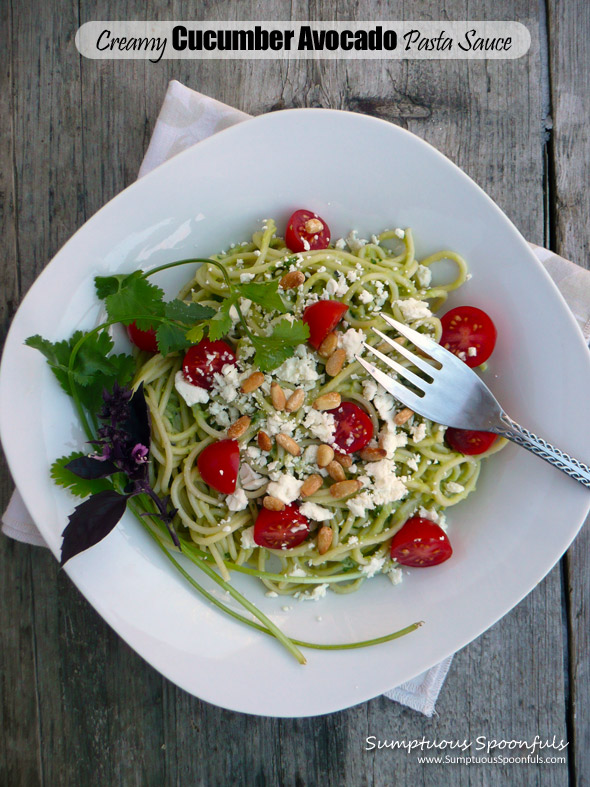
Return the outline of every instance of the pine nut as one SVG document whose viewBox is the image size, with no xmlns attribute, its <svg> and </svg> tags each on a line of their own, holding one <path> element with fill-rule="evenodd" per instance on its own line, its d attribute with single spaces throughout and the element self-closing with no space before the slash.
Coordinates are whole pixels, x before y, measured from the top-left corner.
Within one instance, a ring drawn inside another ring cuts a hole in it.
<svg viewBox="0 0 590 787">
<path fill-rule="evenodd" d="M 290 395 L 286 403 L 285 407 L 286 411 L 291 412 L 295 412 L 303 405 L 305 398 L 305 393 L 303 389 L 297 389 Z"/>
<path fill-rule="evenodd" d="M 300 456 L 301 450 L 299 446 L 294 439 L 287 435 L 281 433 L 276 435 L 276 442 L 290 454 L 294 456 Z"/>
<path fill-rule="evenodd" d="M 322 357 L 329 358 L 336 349 L 337 348 L 338 338 L 337 334 L 334 332 L 330 332 L 326 337 L 319 346 L 318 350 L 318 354 Z"/>
<path fill-rule="evenodd" d="M 351 456 L 340 452 L 336 452 L 334 458 L 343 468 L 347 469 L 352 465 L 353 461 Z"/>
<path fill-rule="evenodd" d="M 341 403 L 341 395 L 337 392 L 330 392 L 318 396 L 313 403 L 313 408 L 321 411 L 332 410 L 338 407 Z"/>
<path fill-rule="evenodd" d="M 318 447 L 317 456 L 316 460 L 319 467 L 326 467 L 333 461 L 334 457 L 334 451 L 332 447 L 325 444 L 323 444 Z"/>
<path fill-rule="evenodd" d="M 319 219 L 315 218 L 311 218 L 306 221 L 304 226 L 306 233 L 311 234 L 316 234 L 320 232 L 324 229 L 324 224 Z"/>
<path fill-rule="evenodd" d="M 360 490 L 362 486 L 361 481 L 354 479 L 356 480 L 346 480 L 333 484 L 330 488 L 330 493 L 333 498 L 338 500 L 349 496 Z"/>
<path fill-rule="evenodd" d="M 274 406 L 277 411 L 281 411 L 285 409 L 286 402 L 286 398 L 284 393 L 282 389 L 278 383 L 273 382 L 270 389 L 271 395 L 271 400 Z"/>
<path fill-rule="evenodd" d="M 326 468 L 331 478 L 338 482 L 342 482 L 345 481 L 346 477 L 343 467 L 336 461 L 333 461 L 328 464 Z"/>
<path fill-rule="evenodd" d="M 326 553 L 329 549 L 332 543 L 333 537 L 333 531 L 331 527 L 323 525 L 318 532 L 317 541 L 319 554 L 322 555 Z"/>
<path fill-rule="evenodd" d="M 268 510 L 275 511 L 281 511 L 285 509 L 285 504 L 280 500 L 272 496 L 265 496 L 263 500 L 263 507 Z"/>
<path fill-rule="evenodd" d="M 260 431 L 257 436 L 258 445 L 260 449 L 266 452 L 270 451 L 272 447 L 272 442 L 270 438 L 266 432 Z"/>
<path fill-rule="evenodd" d="M 331 377 L 335 377 L 341 370 L 344 364 L 346 357 L 346 353 L 344 349 L 340 348 L 341 349 L 336 349 L 328 359 L 325 368 L 326 373 Z"/>
<path fill-rule="evenodd" d="M 251 422 L 251 418 L 247 415 L 242 416 L 234 423 L 229 427 L 227 432 L 228 438 L 233 439 L 237 438 L 243 435 L 247 430 Z"/>
<path fill-rule="evenodd" d="M 279 285 L 281 288 L 286 290 L 295 288 L 303 284 L 305 280 L 304 272 L 297 270 L 287 272 L 280 280 Z"/>
<path fill-rule="evenodd" d="M 263 372 L 254 372 L 242 383 L 241 388 L 242 393 L 248 393 L 252 392 L 258 388 L 263 384 L 265 378 Z"/>
<path fill-rule="evenodd" d="M 404 408 L 398 412 L 395 416 L 393 420 L 396 425 L 402 425 L 408 421 L 415 413 L 409 408 Z"/>
<path fill-rule="evenodd" d="M 307 497 L 312 495 L 320 489 L 323 484 L 323 480 L 322 477 L 316 474 L 312 474 L 304 482 L 300 490 L 300 495 L 303 497 Z"/>
<path fill-rule="evenodd" d="M 360 453 L 360 458 L 364 461 L 369 462 L 373 462 L 381 460 L 387 456 L 387 452 L 383 448 L 367 446 Z"/>
</svg>

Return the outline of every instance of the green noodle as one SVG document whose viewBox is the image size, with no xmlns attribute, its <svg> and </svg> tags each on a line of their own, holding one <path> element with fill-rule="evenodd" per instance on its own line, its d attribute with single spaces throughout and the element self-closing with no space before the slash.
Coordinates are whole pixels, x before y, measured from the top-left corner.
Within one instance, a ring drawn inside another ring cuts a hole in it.
<svg viewBox="0 0 590 787">
<path fill-rule="evenodd" d="M 407 443 L 396 448 L 391 458 L 408 491 L 402 499 L 377 506 L 361 517 L 349 509 L 349 500 L 334 500 L 326 484 L 307 500 L 331 511 L 330 528 L 333 542 L 325 554 L 319 554 L 314 536 L 299 546 L 282 551 L 253 547 L 242 536 L 254 523 L 266 486 L 245 492 L 249 502 L 245 510 L 229 511 L 224 496 L 203 483 L 197 467 L 198 454 L 210 443 L 226 437 L 228 411 L 237 419 L 248 395 L 253 424 L 239 440 L 242 457 L 248 446 L 255 447 L 257 430 L 274 411 L 267 386 L 239 398 L 234 408 L 213 392 L 210 402 L 189 407 L 175 389 L 175 378 L 182 366 L 182 355 L 174 353 L 164 357 L 139 355 L 135 386 L 143 382 L 152 421 L 151 469 L 154 488 L 159 495 L 169 495 L 178 512 L 175 525 L 186 529 L 195 545 L 212 559 L 226 580 L 233 566 L 250 566 L 272 594 L 309 596 L 309 587 L 327 585 L 334 593 L 354 592 L 368 575 L 390 572 L 394 580 L 396 565 L 388 558 L 391 537 L 416 512 L 444 523 L 444 509 L 458 503 L 475 489 L 482 459 L 500 449 L 505 442 L 498 439 L 487 453 L 476 457 L 455 453 L 444 441 L 444 427 L 415 415 L 396 432 L 407 436 Z M 303 272 L 307 278 L 299 288 L 284 291 L 283 297 L 298 318 L 307 303 L 322 297 L 337 297 L 349 307 L 346 318 L 349 328 L 365 331 L 368 344 L 380 344 L 371 327 L 392 332 L 379 313 L 387 313 L 439 341 L 441 334 L 441 322 L 434 314 L 405 320 L 402 303 L 409 298 L 430 302 L 432 310 L 441 306 L 450 292 L 463 284 L 469 273 L 461 255 L 444 250 L 417 262 L 411 231 L 386 231 L 370 242 L 349 244 L 355 249 L 336 248 L 292 254 L 275 234 L 275 223 L 268 219 L 262 232 L 254 233 L 252 240 L 210 258 L 224 265 L 231 282 L 279 280 L 290 268 Z M 335 391 L 362 406 L 372 419 L 376 434 L 384 422 L 363 385 L 369 378 L 357 361 L 348 362 L 333 379 L 323 374 L 324 359 L 314 354 L 320 378 L 306 388 L 306 404 L 311 404 L 320 394 Z M 202 264 L 178 297 L 217 308 L 229 292 L 217 267 Z M 296 461 L 275 443 L 269 454 L 247 456 L 253 470 L 268 479 L 268 463 L 273 463 L 273 472 L 290 472 L 301 480 L 319 469 Z M 280 317 L 253 304 L 244 316 L 250 332 L 261 335 Z M 255 369 L 249 366 L 248 338 L 238 321 L 228 339 L 236 347 L 243 380 Z M 448 284 L 430 286 L 429 267 L 443 259 L 454 262 L 457 276 Z M 303 424 L 305 409 L 291 414 L 300 447 L 321 443 Z M 276 377 L 287 395 L 299 386 Z M 357 473 L 349 478 L 365 477 L 366 465 L 356 458 Z M 324 293 L 337 282 L 338 295 Z M 219 412 L 226 412 L 225 424 Z"/>
</svg>

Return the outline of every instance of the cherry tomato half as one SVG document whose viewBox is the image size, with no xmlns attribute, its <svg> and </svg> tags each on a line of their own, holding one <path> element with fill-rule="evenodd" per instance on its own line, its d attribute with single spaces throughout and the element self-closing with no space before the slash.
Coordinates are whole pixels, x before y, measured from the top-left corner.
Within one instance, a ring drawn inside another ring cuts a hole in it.
<svg viewBox="0 0 590 787">
<path fill-rule="evenodd" d="M 294 212 L 288 220 L 285 235 L 285 242 L 288 248 L 295 252 L 323 249 L 328 247 L 330 240 L 330 230 L 325 221 L 314 212 L 302 209 Z"/>
<path fill-rule="evenodd" d="M 283 550 L 293 548 L 301 544 L 308 537 L 310 530 L 309 521 L 299 510 L 297 505 L 287 505 L 282 511 L 271 511 L 261 507 L 255 523 L 253 536 L 255 543 L 262 547 Z"/>
<path fill-rule="evenodd" d="M 236 364 L 237 360 L 234 352 L 228 344 L 221 340 L 212 341 L 204 339 L 189 349 L 184 357 L 183 366 L 183 373 L 186 380 L 193 385 L 210 390 L 212 387 L 215 373 L 220 373 L 225 364 Z"/>
<path fill-rule="evenodd" d="M 158 349 L 155 329 L 141 330 L 138 328 L 135 322 L 129 324 L 126 328 L 128 336 L 131 342 L 140 349 L 148 352 L 157 353 Z"/>
<path fill-rule="evenodd" d="M 497 435 L 490 432 L 471 430 L 467 430 L 449 427 L 446 431 L 445 436 L 446 441 L 451 448 L 456 451 L 465 455 L 478 455 L 483 453 L 489 449 L 496 439 Z"/>
<path fill-rule="evenodd" d="M 227 494 L 235 493 L 239 467 L 239 446 L 236 440 L 224 439 L 208 445 L 199 455 L 197 459 L 197 467 L 204 482 L 218 491 Z"/>
<path fill-rule="evenodd" d="M 336 327 L 343 317 L 348 308 L 346 305 L 338 301 L 328 300 L 321 300 L 308 306 L 305 310 L 302 317 L 303 322 L 309 326 L 310 335 L 308 342 L 317 350 L 323 341 Z"/>
<path fill-rule="evenodd" d="M 439 564 L 450 558 L 453 551 L 449 539 L 443 530 L 435 523 L 425 518 L 419 517 L 411 517 L 393 537 L 391 545 L 391 557 L 403 565 L 413 567 L 426 567 Z"/>
<path fill-rule="evenodd" d="M 366 446 L 372 439 L 374 432 L 372 421 L 366 412 L 357 404 L 345 401 L 336 408 L 328 412 L 335 417 L 336 423 L 334 438 L 336 445 L 344 452 L 349 454 L 360 450 Z"/>
<path fill-rule="evenodd" d="M 441 319 L 442 328 L 441 345 L 459 357 L 471 368 L 479 366 L 489 358 L 495 347 L 497 332 L 494 324 L 490 317 L 481 309 L 470 306 L 461 306 L 450 310 Z"/>
</svg>

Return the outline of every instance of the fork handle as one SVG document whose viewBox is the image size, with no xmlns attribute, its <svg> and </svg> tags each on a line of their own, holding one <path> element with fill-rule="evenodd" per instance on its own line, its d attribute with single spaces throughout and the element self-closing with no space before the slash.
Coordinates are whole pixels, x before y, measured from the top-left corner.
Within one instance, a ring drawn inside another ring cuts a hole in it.
<svg viewBox="0 0 590 787">
<path fill-rule="evenodd" d="M 496 426 L 492 431 L 520 445 L 561 470 L 588 488 L 590 488 L 590 468 L 578 460 L 568 455 L 512 420 L 505 412 L 500 417 L 501 424 Z"/>
</svg>

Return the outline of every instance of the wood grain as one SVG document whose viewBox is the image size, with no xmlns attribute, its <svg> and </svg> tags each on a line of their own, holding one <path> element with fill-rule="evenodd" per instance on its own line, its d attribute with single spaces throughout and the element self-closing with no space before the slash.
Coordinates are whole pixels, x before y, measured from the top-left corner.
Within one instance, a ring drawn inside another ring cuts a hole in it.
<svg viewBox="0 0 590 787">
<path fill-rule="evenodd" d="M 580 261 L 587 258 L 588 192 L 588 13 L 583 1 L 550 7 L 550 58 L 544 62 L 538 49 L 539 9 L 536 0 L 504 2 L 501 15 L 492 1 L 430 0 L 418 10 L 402 2 L 359 0 L 312 2 L 278 0 L 187 3 L 128 0 L 81 0 L 78 7 L 61 0 L 40 4 L 30 1 L 1 7 L 5 46 L 0 47 L 0 226 L 4 243 L 0 313 L 3 332 L 29 284 L 68 236 L 111 197 L 134 180 L 169 79 L 173 78 L 252 114 L 293 106 L 325 106 L 370 113 L 408 128 L 447 154 L 491 194 L 529 239 L 541 243 L 552 214 L 558 248 Z M 590 728 L 587 717 L 590 687 L 586 649 L 588 634 L 587 538 L 581 537 L 568 555 L 564 592 L 558 567 L 514 611 L 457 655 L 432 720 L 382 698 L 318 719 L 270 719 L 244 716 L 205 704 L 164 680 L 118 639 L 81 597 L 47 552 L 0 540 L 0 623 L 2 630 L 0 705 L 3 739 L 0 745 L 0 785 L 178 784 L 385 785 L 394 784 L 561 785 L 574 773 L 582 784 L 587 777 Z M 77 25 L 91 19 L 394 19 L 416 16 L 435 19 L 504 18 L 524 22 L 534 38 L 531 53 L 518 61 L 384 62 L 160 61 L 81 61 L 72 43 Z M 532 738 L 536 735 L 575 738 L 569 766 L 428 766 L 402 751 L 365 752 L 367 735 L 388 739 Z M 551 66 L 554 112 L 553 150 L 547 151 L 542 82 Z M 543 186 L 547 160 L 552 157 L 554 191 L 547 201 Z M 0 502 L 7 502 L 11 482 L 3 467 Z M 562 608 L 567 612 L 569 639 L 563 636 Z M 573 713 L 567 726 L 570 678 Z"/>
</svg>

